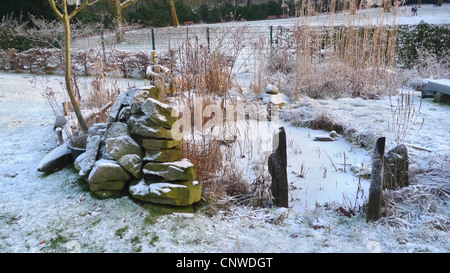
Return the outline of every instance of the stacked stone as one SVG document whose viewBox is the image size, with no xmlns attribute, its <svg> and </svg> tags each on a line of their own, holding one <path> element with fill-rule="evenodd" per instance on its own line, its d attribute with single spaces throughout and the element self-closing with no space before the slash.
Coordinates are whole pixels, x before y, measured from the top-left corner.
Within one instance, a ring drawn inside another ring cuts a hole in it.
<svg viewBox="0 0 450 273">
<path fill-rule="evenodd" d="M 201 194 L 201 184 L 196 181 L 196 171 L 195 166 L 186 159 L 182 159 L 181 148 L 182 143 L 181 140 L 174 140 L 171 131 L 173 125 L 178 119 L 176 112 L 173 108 L 166 104 L 162 103 L 155 98 L 147 97 L 139 107 L 132 107 L 132 115 L 128 121 L 131 131 L 135 139 L 145 151 L 143 173 L 143 178 L 138 181 L 133 181 L 129 189 L 130 194 L 135 198 L 142 201 L 147 202 L 184 206 L 189 205 L 200 200 Z"/>
<path fill-rule="evenodd" d="M 87 178 L 91 190 L 98 196 L 102 198 L 109 197 L 129 186 L 128 190 L 132 197 L 141 201 L 147 202 L 180 206 L 187 206 L 200 200 L 201 194 L 201 184 L 196 181 L 196 170 L 194 165 L 186 159 L 182 159 L 181 146 L 183 141 L 173 139 L 171 131 L 173 125 L 178 119 L 175 109 L 159 101 L 162 92 L 156 87 L 148 86 L 139 88 L 133 88 L 119 95 L 113 107 L 106 123 L 96 124 L 89 130 L 86 152 L 77 158 L 75 165 L 80 175 Z"/>
</svg>

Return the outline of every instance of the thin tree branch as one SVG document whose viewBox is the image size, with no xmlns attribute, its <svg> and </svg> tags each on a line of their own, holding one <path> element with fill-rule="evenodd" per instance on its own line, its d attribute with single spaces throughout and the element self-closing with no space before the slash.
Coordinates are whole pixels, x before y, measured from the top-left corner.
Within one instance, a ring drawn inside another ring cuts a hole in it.
<svg viewBox="0 0 450 273">
<path fill-rule="evenodd" d="M 48 0 L 50 5 L 57 16 L 58 18 L 63 19 L 63 15 L 58 9 L 56 6 L 56 4 L 54 0 Z"/>
<path fill-rule="evenodd" d="M 79 7 L 75 10 L 69 15 L 69 19 L 71 19 L 80 11 L 84 8 L 84 7 L 93 5 L 94 4 L 99 1 L 101 0 L 95 0 L 95 1 L 90 3 L 89 0 L 85 0 L 85 2 Z"/>
<path fill-rule="evenodd" d="M 120 4 L 121 8 L 125 8 L 132 4 L 138 3 L 137 2 L 137 0 L 128 0 Z"/>
</svg>

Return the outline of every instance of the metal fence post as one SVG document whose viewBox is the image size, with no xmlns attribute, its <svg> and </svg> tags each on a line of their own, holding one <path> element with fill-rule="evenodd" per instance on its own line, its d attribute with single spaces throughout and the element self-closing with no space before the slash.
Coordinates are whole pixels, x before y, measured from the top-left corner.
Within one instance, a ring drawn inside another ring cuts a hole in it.
<svg viewBox="0 0 450 273">
<path fill-rule="evenodd" d="M 105 30 L 101 29 L 101 40 L 102 46 L 103 56 L 104 62 L 106 59 L 105 48 L 104 35 L 104 31 Z"/>
<path fill-rule="evenodd" d="M 210 51 L 210 34 L 209 27 L 207 27 L 206 30 L 207 39 L 208 47 L 208 51 Z"/>
<path fill-rule="evenodd" d="M 273 26 L 270 26 L 270 43 L 272 47 L 273 41 Z"/>
<path fill-rule="evenodd" d="M 155 50 L 155 39 L 154 32 L 154 28 L 151 28 L 152 43 L 152 49 Z"/>
</svg>

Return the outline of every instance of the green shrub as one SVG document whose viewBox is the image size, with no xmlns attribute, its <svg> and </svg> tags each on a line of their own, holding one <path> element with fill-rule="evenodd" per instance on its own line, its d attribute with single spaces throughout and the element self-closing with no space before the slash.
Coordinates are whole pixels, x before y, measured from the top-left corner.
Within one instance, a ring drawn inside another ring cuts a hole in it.
<svg viewBox="0 0 450 273">
<path fill-rule="evenodd" d="M 22 16 L 19 17 L 19 19 L 14 18 L 13 14 L 10 14 L 3 17 L 0 23 L 0 49 L 16 49 L 19 51 L 27 50 L 33 46 L 33 43 L 28 39 L 20 34 L 21 30 L 26 27 L 27 23 L 22 20 Z"/>
<path fill-rule="evenodd" d="M 409 68 L 413 66 L 417 62 L 419 55 L 418 51 L 426 51 L 434 55 L 438 58 L 442 57 L 450 48 L 450 29 L 446 28 L 445 26 L 433 25 L 422 22 L 417 25 L 411 26 L 405 25 L 399 26 L 399 32 L 397 38 L 399 61 L 399 65 Z"/>
</svg>

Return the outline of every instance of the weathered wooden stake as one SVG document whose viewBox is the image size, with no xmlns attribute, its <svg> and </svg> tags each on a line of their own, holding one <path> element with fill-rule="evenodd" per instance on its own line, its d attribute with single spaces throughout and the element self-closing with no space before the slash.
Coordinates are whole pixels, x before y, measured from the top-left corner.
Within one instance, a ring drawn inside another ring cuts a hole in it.
<svg viewBox="0 0 450 273">
<path fill-rule="evenodd" d="M 382 182 L 382 173 L 384 156 L 385 148 L 385 137 L 381 137 L 377 139 L 372 160 L 371 181 L 369 191 L 368 209 L 367 211 L 366 222 L 379 220 L 380 215 L 381 204 Z"/>
<path fill-rule="evenodd" d="M 64 116 L 68 116 L 69 114 L 68 115 L 68 110 L 67 103 L 65 102 L 62 103 L 63 105 Z"/>
<path fill-rule="evenodd" d="M 279 127 L 279 132 L 274 134 L 273 144 L 274 150 L 268 159 L 268 168 L 270 173 L 272 177 L 272 182 L 271 187 L 274 200 L 274 205 L 281 207 L 288 207 L 288 191 L 287 166 L 286 138 L 286 135 L 284 127 Z"/>
<path fill-rule="evenodd" d="M 152 61 L 156 71 L 153 72 L 160 74 L 158 73 L 160 73 L 160 67 L 158 65 L 158 58 L 157 53 L 154 49 L 154 51 L 152 51 Z"/>
<path fill-rule="evenodd" d="M 57 133 L 58 141 L 60 145 L 64 144 L 64 141 L 62 133 L 62 129 L 59 130 L 55 133 Z"/>
</svg>

